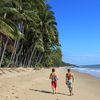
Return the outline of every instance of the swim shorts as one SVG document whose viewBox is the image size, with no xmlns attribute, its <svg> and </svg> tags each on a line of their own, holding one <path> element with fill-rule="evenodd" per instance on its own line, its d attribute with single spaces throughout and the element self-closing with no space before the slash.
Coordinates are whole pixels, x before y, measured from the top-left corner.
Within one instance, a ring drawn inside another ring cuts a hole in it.
<svg viewBox="0 0 100 100">
<path fill-rule="evenodd" d="M 72 80 L 68 80 L 67 83 L 68 88 L 72 88 Z"/>
<path fill-rule="evenodd" d="M 52 88 L 56 88 L 57 86 L 57 81 L 52 81 L 51 84 Z"/>
</svg>

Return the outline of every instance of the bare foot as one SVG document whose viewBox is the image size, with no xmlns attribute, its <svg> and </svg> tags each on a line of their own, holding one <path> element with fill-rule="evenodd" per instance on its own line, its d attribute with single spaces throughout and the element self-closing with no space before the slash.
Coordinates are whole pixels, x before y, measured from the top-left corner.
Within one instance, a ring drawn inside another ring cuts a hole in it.
<svg viewBox="0 0 100 100">
<path fill-rule="evenodd" d="M 52 94 L 54 95 L 56 93 L 53 92 Z"/>
<path fill-rule="evenodd" d="M 70 96 L 71 96 L 71 94 L 67 95 Z"/>
<path fill-rule="evenodd" d="M 73 92 L 72 95 L 74 95 Z"/>
</svg>

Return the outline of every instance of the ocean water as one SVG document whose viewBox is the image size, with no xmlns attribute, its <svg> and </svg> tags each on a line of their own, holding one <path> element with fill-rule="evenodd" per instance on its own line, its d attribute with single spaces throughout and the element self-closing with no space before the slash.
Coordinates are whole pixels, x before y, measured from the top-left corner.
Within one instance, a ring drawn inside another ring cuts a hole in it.
<svg viewBox="0 0 100 100">
<path fill-rule="evenodd" d="M 91 65 L 89 66 L 82 66 L 73 68 L 74 70 L 82 73 L 86 73 L 97 77 L 100 78 L 100 65 Z"/>
</svg>

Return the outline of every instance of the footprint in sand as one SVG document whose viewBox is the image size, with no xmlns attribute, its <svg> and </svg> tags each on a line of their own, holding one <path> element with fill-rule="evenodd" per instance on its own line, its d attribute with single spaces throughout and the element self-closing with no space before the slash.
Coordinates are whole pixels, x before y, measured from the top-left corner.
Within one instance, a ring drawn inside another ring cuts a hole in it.
<svg viewBox="0 0 100 100">
<path fill-rule="evenodd" d="M 58 95 L 56 100 L 59 100 Z"/>
<path fill-rule="evenodd" d="M 16 96 L 14 97 L 18 99 L 20 97 Z"/>
<path fill-rule="evenodd" d="M 13 91 L 12 94 L 15 94 Z"/>
<path fill-rule="evenodd" d="M 12 87 L 15 87 L 13 84 Z"/>
</svg>

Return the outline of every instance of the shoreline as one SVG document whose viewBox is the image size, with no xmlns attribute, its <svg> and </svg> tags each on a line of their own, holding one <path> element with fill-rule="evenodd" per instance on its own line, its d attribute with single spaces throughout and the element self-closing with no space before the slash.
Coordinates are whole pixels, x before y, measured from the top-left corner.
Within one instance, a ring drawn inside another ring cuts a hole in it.
<svg viewBox="0 0 100 100">
<path fill-rule="evenodd" d="M 77 70 L 72 69 L 73 71 L 74 72 L 82 74 L 86 75 L 85 74 L 93 77 L 96 78 L 100 79 L 100 77 L 98 77 L 95 75 L 90 74 L 88 73 L 76 71 Z"/>
<path fill-rule="evenodd" d="M 51 68 L 47 69 L 44 68 L 40 70 L 35 70 L 32 68 L 20 68 L 16 70 L 11 70 L 11 68 L 9 73 L 8 69 L 5 69 L 5 74 L 0 75 L 0 100 L 34 100 L 32 99 L 39 100 L 47 100 L 45 99 L 52 100 L 64 100 L 68 99 L 73 100 L 83 100 L 88 98 L 88 100 L 99 100 L 100 96 L 99 94 L 100 92 L 100 78 L 97 78 L 93 76 L 86 74 L 80 73 L 76 71 L 71 70 L 74 74 L 75 79 L 74 86 L 74 95 L 70 97 L 70 96 L 67 95 L 69 94 L 68 89 L 65 83 L 65 78 L 66 68 L 65 68 L 59 67 L 61 68 L 56 68 L 55 67 L 58 78 L 58 84 L 57 93 L 56 95 L 52 95 L 52 91 L 50 83 L 51 83 L 50 78 L 49 80 L 49 75 L 51 72 Z"/>
<path fill-rule="evenodd" d="M 71 69 L 73 70 L 80 73 L 87 74 L 93 76 L 97 78 L 100 78 L 100 72 L 95 72 L 97 71 L 92 72 L 91 70 L 93 69 L 90 69 L 90 71 L 86 70 L 83 71 L 82 69 L 82 71 L 77 69 Z"/>
<path fill-rule="evenodd" d="M 100 68 L 98 73 L 97 70 L 91 69 L 90 70 L 91 71 L 87 72 L 88 70 L 84 70 L 84 71 L 79 69 L 82 69 L 78 67 L 66 67 L 64 68 L 69 68 L 77 72 L 89 75 L 96 77 L 96 78 L 100 78 Z M 91 70 L 94 70 L 94 72 L 92 71 Z"/>
</svg>

